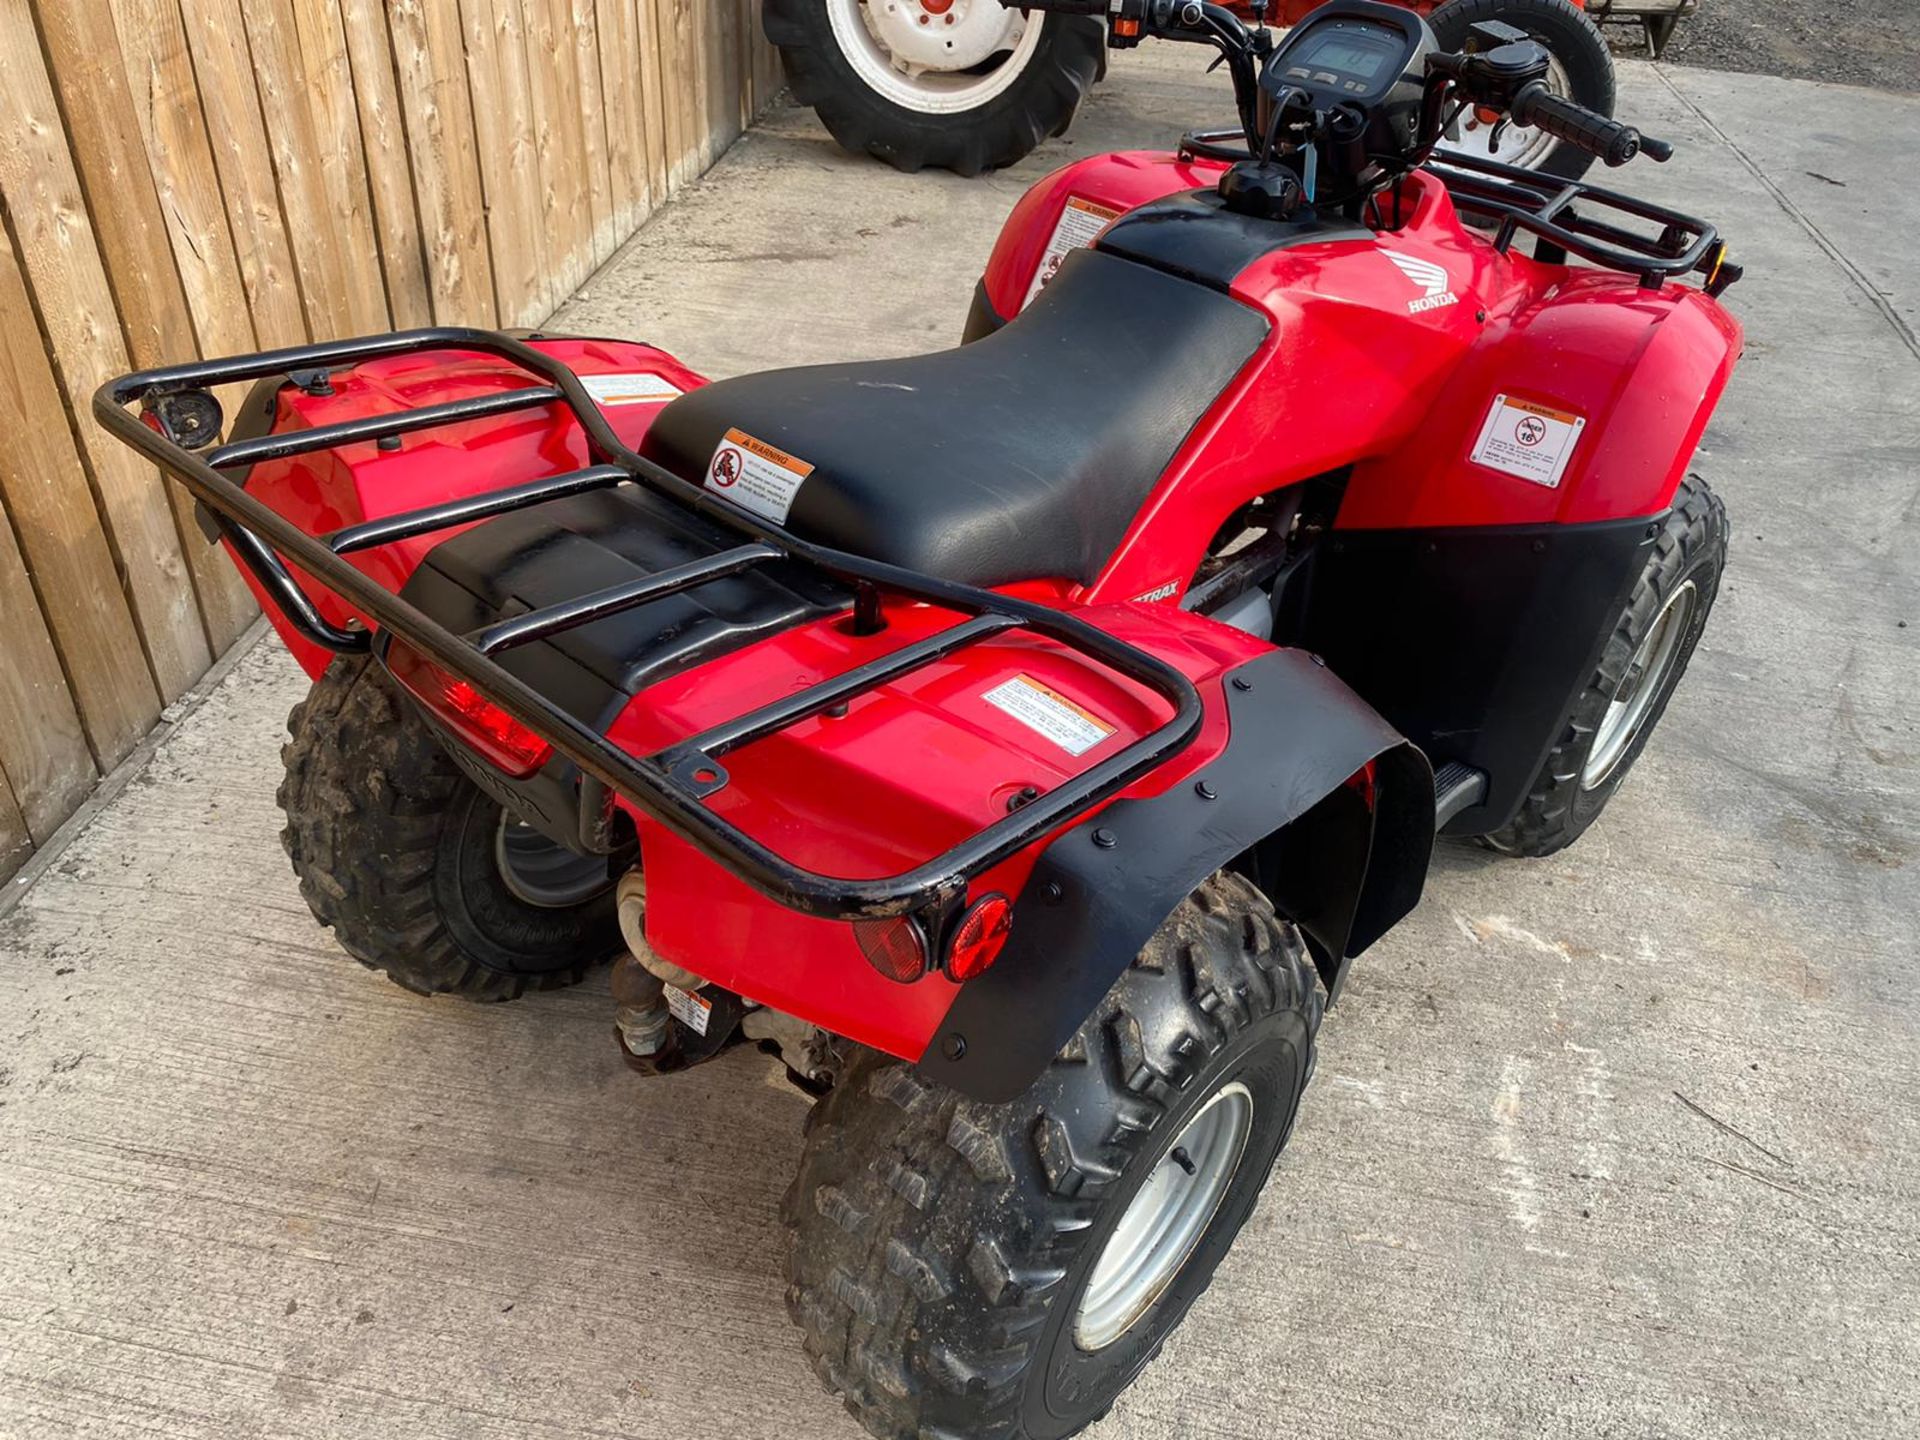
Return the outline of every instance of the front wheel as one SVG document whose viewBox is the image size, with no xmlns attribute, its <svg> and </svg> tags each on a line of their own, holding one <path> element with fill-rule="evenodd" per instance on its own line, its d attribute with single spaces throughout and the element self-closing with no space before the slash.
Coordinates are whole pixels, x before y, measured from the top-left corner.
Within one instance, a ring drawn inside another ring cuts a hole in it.
<svg viewBox="0 0 1920 1440">
<path fill-rule="evenodd" d="M 920 1079 L 909 1066 L 869 1054 L 813 1112 L 800 1172 L 784 1206 L 794 1237 L 789 1305 L 819 1376 L 875 1436 L 1058 1440 L 1097 1420 L 1151 1359 L 1203 1290 L 1250 1212 L 1291 1129 L 1311 1067 L 1322 1001 L 1301 937 L 1243 876 L 1220 873 L 1182 903 L 1026 1095 L 1002 1106 L 972 1101 Z"/>
<path fill-rule="evenodd" d="M 996 0 L 764 0 L 763 25 L 768 39 L 779 48 L 795 99 L 814 108 L 834 138 L 848 151 L 869 153 L 909 173 L 930 165 L 968 175 L 1017 162 L 1046 138 L 1063 132 L 1103 66 L 1105 30 L 1100 19 L 1009 9 Z"/>
<path fill-rule="evenodd" d="M 1615 102 L 1615 73 L 1607 44 L 1584 10 L 1567 0 L 1449 0 L 1434 11 L 1429 21 L 1442 50 L 1456 52 L 1462 49 L 1475 22 L 1495 21 L 1521 28 L 1546 48 L 1549 59 L 1547 87 L 1556 96 L 1573 100 L 1592 112 L 1611 117 Z M 1533 127 L 1485 118 L 1469 106 L 1442 141 L 1446 147 L 1565 179 L 1578 179 L 1592 164 L 1595 157 Z"/>
<path fill-rule="evenodd" d="M 1638 757 L 1676 689 L 1700 637 L 1716 595 L 1727 552 L 1727 519 L 1723 504 L 1701 476 L 1689 475 L 1680 487 L 1596 669 L 1580 693 L 1562 733 L 1535 778 L 1515 820 L 1482 840 L 1491 848 L 1511 855 L 1544 856 L 1566 847 L 1592 824 Z"/>
</svg>

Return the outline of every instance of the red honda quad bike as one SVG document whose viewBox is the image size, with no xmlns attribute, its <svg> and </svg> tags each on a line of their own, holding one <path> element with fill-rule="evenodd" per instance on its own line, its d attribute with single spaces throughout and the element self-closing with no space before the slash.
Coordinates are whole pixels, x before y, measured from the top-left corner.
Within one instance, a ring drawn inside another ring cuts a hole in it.
<svg viewBox="0 0 1920 1440">
<path fill-rule="evenodd" d="M 909 172 L 936 165 L 967 175 L 1016 162 L 1048 137 L 1064 133 L 1094 82 L 1104 77 L 1109 24 L 1125 29 L 1124 5 L 1102 0 L 1068 12 L 1012 0 L 763 0 L 763 29 L 781 53 L 790 86 L 845 149 L 874 156 Z M 1593 111 L 1612 115 L 1615 83 L 1611 54 L 1593 19 L 1645 19 L 1658 54 L 1684 0 L 1395 0 L 1428 17 L 1442 49 L 1458 50 L 1475 22 L 1494 21 L 1516 25 L 1541 42 L 1549 55 L 1548 89 Z M 1593 157 L 1539 129 L 1470 108 L 1457 117 L 1448 143 L 1509 163 L 1577 179 Z M 1294 25 L 1312 11 L 1318 0 L 1237 0 L 1227 7 L 1243 20 Z"/>
<path fill-rule="evenodd" d="M 1041 182 L 1016 207 L 981 282 L 968 344 L 924 357 L 770 372 L 709 384 L 657 348 L 626 342 L 436 328 L 136 374 L 102 389 L 99 419 L 190 488 L 314 682 L 286 748 L 286 841 L 306 899 L 352 955 L 412 989 L 489 1000 L 575 979 L 610 953 L 622 1048 L 644 1071 L 684 1071 L 744 1038 L 776 1052 L 816 1103 L 784 1215 L 794 1232 L 788 1301 L 816 1370 L 878 1436 L 1065 1437 L 1103 1414 L 1204 1290 L 1293 1130 L 1322 1015 L 1357 957 L 1417 904 L 1437 830 L 1540 856 L 1590 826 L 1648 739 L 1708 618 L 1726 551 L 1724 511 L 1687 464 L 1737 359 L 1741 331 L 1713 298 L 1737 276 L 1712 226 L 1624 196 L 1434 149 L 1460 105 L 1508 113 L 1614 162 L 1668 148 L 1550 96 L 1540 46 L 1494 23 L 1448 53 L 1412 10 L 1359 0 L 1329 3 L 1278 44 L 1216 4 L 1128 0 L 1140 34 L 1207 40 L 1225 56 L 1243 123 L 1178 147 L 1084 159 Z M 213 390 L 254 381 L 229 433 Z"/>
</svg>

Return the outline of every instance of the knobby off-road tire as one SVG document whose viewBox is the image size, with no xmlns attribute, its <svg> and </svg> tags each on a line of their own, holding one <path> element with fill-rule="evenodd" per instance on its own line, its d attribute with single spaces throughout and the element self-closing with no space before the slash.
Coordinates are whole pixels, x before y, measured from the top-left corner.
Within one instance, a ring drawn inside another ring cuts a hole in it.
<svg viewBox="0 0 1920 1440">
<path fill-rule="evenodd" d="M 337 659 L 289 716 L 279 803 L 286 816 L 283 840 L 311 911 L 358 961 L 418 994 L 450 993 L 474 1001 L 498 1001 L 574 982 L 621 947 L 612 888 L 575 904 L 529 904 L 513 892 L 502 872 L 502 808 L 464 775 L 380 664 L 362 657 Z"/>
<path fill-rule="evenodd" d="M 1543 857 L 1569 845 L 1595 820 L 1637 759 L 1684 673 L 1711 609 L 1727 554 L 1728 532 L 1725 508 L 1704 479 L 1691 474 L 1681 485 L 1595 671 L 1577 699 L 1564 730 L 1534 780 L 1515 820 L 1483 840 L 1490 848 L 1513 855 Z M 1648 689 L 1637 717 L 1625 710 L 1608 719 L 1624 685 L 1638 672 Z M 1663 652 L 1667 638 L 1673 646 L 1670 656 Z"/>
<path fill-rule="evenodd" d="M 1545 46 L 1559 66 L 1566 97 L 1599 114 L 1612 116 L 1615 103 L 1615 74 L 1610 51 L 1593 20 L 1570 0 L 1449 0 L 1430 15 L 1429 22 L 1443 50 L 1458 52 L 1464 44 L 1473 23 L 1494 20 L 1521 28 Z M 1556 143 L 1532 169 L 1564 179 L 1577 179 L 1593 165 L 1595 156 L 1563 143 Z"/>
<path fill-rule="evenodd" d="M 878 93 L 849 60 L 833 30 L 825 0 L 763 0 L 763 28 L 768 39 L 780 50 L 788 83 L 797 101 L 814 109 L 835 140 L 849 152 L 868 154 L 910 174 L 930 165 L 968 176 L 1017 162 L 1048 137 L 1063 133 L 1104 67 L 1105 26 L 1098 18 L 1031 13 L 1028 23 L 1042 26 L 1041 38 L 1020 72 L 1004 90 L 974 107 L 949 113 L 926 113 L 907 108 Z"/>
<path fill-rule="evenodd" d="M 788 1302 L 818 1375 L 872 1433 L 888 1440 L 928 1437 L 1052 1440 L 1091 1424 L 1151 1359 L 1203 1289 L 1250 1211 L 1291 1128 L 1310 1068 L 1323 999 L 1299 935 L 1243 876 L 1221 873 L 1181 904 L 1043 1075 L 1021 1099 L 1001 1106 L 974 1102 L 919 1078 L 909 1066 L 869 1052 L 812 1113 L 800 1172 L 782 1207 L 794 1235 Z M 1083 1350 L 1075 1338 L 1093 1269 L 1121 1217 L 1209 1101 L 1232 1100 L 1242 1089 L 1252 1108 L 1243 1147 L 1210 1223 L 1150 1308 L 1102 1348 Z"/>
</svg>

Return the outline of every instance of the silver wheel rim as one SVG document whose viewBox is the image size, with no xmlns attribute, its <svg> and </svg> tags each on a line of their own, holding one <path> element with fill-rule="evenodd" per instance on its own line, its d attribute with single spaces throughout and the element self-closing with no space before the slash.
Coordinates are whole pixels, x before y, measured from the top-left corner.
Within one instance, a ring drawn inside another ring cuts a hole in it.
<svg viewBox="0 0 1920 1440">
<path fill-rule="evenodd" d="M 584 855 L 561 846 L 536 829 L 503 812 L 493 848 L 498 871 L 509 891 L 524 903 L 543 909 L 567 908 L 584 902 L 614 887 L 605 857 Z"/>
<path fill-rule="evenodd" d="M 828 16 L 836 43 L 863 83 L 893 104 L 925 115 L 949 115 L 980 107 L 1007 90 L 1021 74 L 1038 47 L 1043 25 L 1022 11 L 1001 6 L 1000 0 L 950 0 L 942 10 L 919 0 L 827 0 Z"/>
<path fill-rule="evenodd" d="M 1582 790 L 1593 790 L 1612 775 L 1643 729 L 1654 704 L 1675 669 L 1694 616 L 1698 596 L 1693 581 L 1688 580 L 1669 597 L 1635 651 L 1598 726 L 1581 775 Z"/>
<path fill-rule="evenodd" d="M 1153 1306 L 1185 1264 L 1215 1216 L 1244 1155 L 1253 1120 L 1253 1097 L 1245 1085 L 1237 1081 L 1220 1089 L 1188 1123 L 1162 1155 L 1152 1174 L 1134 1197 L 1096 1262 L 1075 1316 L 1074 1339 L 1083 1351 L 1096 1351 L 1118 1340 Z"/>
<path fill-rule="evenodd" d="M 1469 106 L 1450 129 L 1447 142 L 1450 148 L 1475 156 L 1525 168 L 1537 168 L 1560 143 L 1553 137 L 1532 126 L 1516 126 L 1509 122 L 1488 124 Z M 1561 61 L 1550 53 L 1546 83 L 1551 93 L 1563 99 L 1570 96 L 1570 82 Z"/>
</svg>

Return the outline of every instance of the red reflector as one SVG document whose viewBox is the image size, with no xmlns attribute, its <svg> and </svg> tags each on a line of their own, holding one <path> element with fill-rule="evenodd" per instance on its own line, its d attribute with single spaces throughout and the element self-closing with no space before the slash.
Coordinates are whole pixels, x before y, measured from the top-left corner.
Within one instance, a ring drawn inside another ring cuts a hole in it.
<svg viewBox="0 0 1920 1440">
<path fill-rule="evenodd" d="M 908 917 L 897 917 L 892 919 L 855 921 L 853 925 L 855 938 L 868 962 L 885 978 L 904 984 L 918 981 L 927 971 L 929 960 L 925 938 L 918 924 Z"/>
<path fill-rule="evenodd" d="M 946 969 L 952 980 L 967 982 L 985 972 L 999 957 L 1010 934 L 1012 915 L 1012 905 L 1005 895 L 996 892 L 985 896 L 965 912 L 954 932 L 948 950 Z"/>
<path fill-rule="evenodd" d="M 389 644 L 385 663 L 394 677 L 483 758 L 510 777 L 522 778 L 539 769 L 554 752 L 550 743 L 479 694 L 469 683 L 445 670 L 397 640 Z"/>
</svg>

